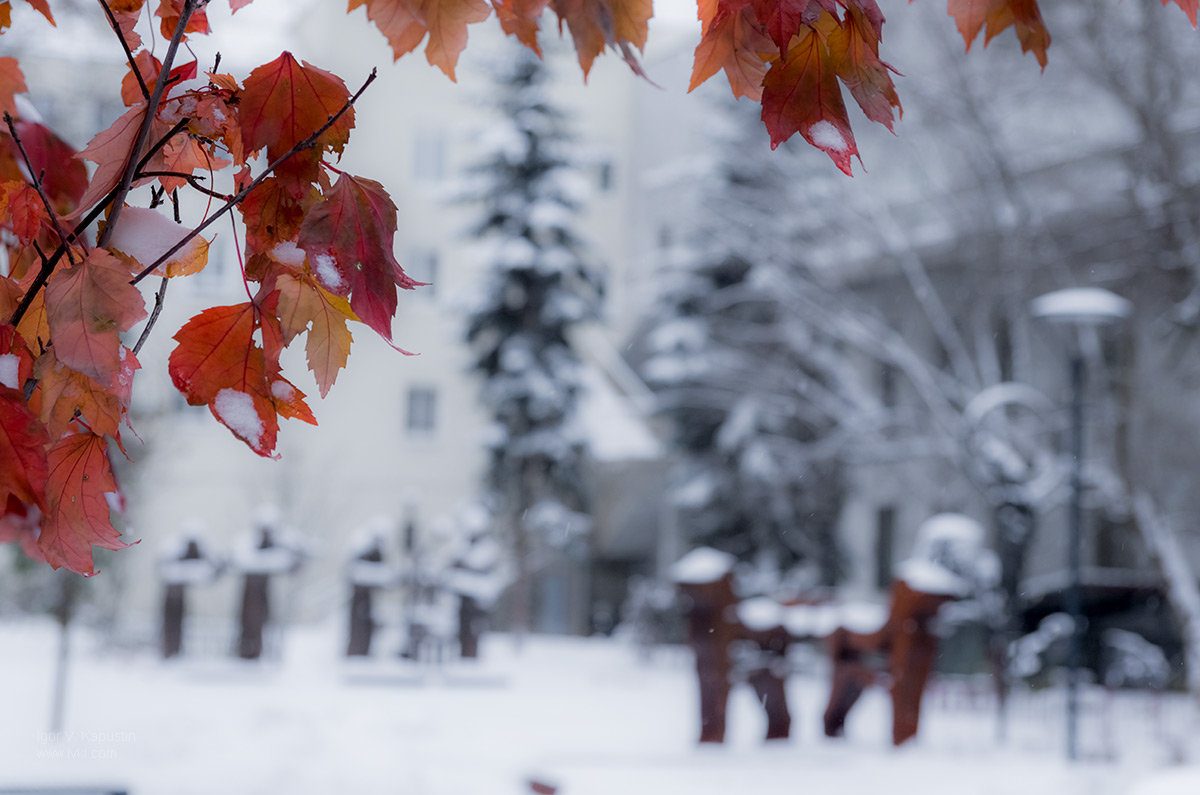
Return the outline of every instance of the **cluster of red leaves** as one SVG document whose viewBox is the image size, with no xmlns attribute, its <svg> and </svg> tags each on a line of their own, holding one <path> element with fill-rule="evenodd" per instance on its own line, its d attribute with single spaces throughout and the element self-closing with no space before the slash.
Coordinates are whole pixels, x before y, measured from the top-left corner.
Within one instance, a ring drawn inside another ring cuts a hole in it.
<svg viewBox="0 0 1200 795">
<path fill-rule="evenodd" d="M 308 363 L 323 396 L 331 388 L 350 351 L 350 323 L 361 321 L 389 340 L 399 289 L 416 287 L 392 255 L 397 209 L 380 183 L 339 172 L 327 159 L 339 157 L 355 124 L 351 95 L 342 79 L 284 53 L 243 79 L 215 73 L 200 81 L 196 62 L 163 65 L 180 49 L 171 46 L 163 60 L 143 46 L 134 29 L 145 0 L 109 0 L 110 22 L 129 50 L 129 71 L 120 88 L 128 111 L 78 153 L 39 123 L 16 118 L 0 134 L 0 224 L 7 246 L 8 268 L 0 278 L 0 540 L 21 540 L 31 554 L 80 573 L 93 573 L 92 546 L 124 547 L 111 514 L 120 501 L 109 454 L 120 449 L 138 359 L 126 333 L 149 316 L 139 282 L 152 275 L 167 279 L 195 273 L 206 265 L 207 245 L 197 234 L 223 212 L 237 208 L 244 219 L 246 302 L 206 309 L 179 328 L 168 364 L 172 381 L 192 405 L 203 405 L 258 454 L 273 457 L 280 417 L 316 423 L 303 393 L 282 374 L 281 352 L 304 336 Z M 208 31 L 202 10 L 186 0 L 160 0 L 153 11 L 166 35 L 177 38 Z M 156 209 L 191 186 L 223 201 L 222 207 L 192 229 Z M 17 61 L 0 58 L 0 108 L 16 116 L 14 96 L 26 89 Z M 151 209 L 125 206 L 129 188 L 150 187 Z M 234 184 L 228 197 L 208 186 L 223 168 Z M 97 164 L 90 180 L 83 161 Z M 34 2 L 52 24 L 49 8 Z"/>
<path fill-rule="evenodd" d="M 27 89 L 18 60 L 0 57 L 0 235 L 8 260 L 0 275 L 0 541 L 20 540 L 30 554 L 83 574 L 93 573 L 92 546 L 123 547 L 111 515 L 121 504 L 110 457 L 128 420 L 137 351 L 155 321 L 138 284 L 153 274 L 165 281 L 204 269 L 208 250 L 200 232 L 235 208 L 244 220 L 246 302 L 205 309 L 178 330 L 168 366 L 174 384 L 192 405 L 202 405 L 259 455 L 273 456 L 281 417 L 316 422 L 303 394 L 281 373 L 280 352 L 303 335 L 309 368 L 325 396 L 350 354 L 350 322 L 362 322 L 388 340 L 400 290 L 416 287 L 393 256 L 397 209 L 380 183 L 343 173 L 328 161 L 339 157 L 354 125 L 353 97 L 340 78 L 285 53 L 239 80 L 228 74 L 199 75 L 199 64 L 173 62 L 187 36 L 209 32 L 204 0 L 101 0 L 102 9 L 130 63 L 119 92 L 129 110 L 78 153 L 38 122 L 19 118 L 16 97 Z M 773 146 L 798 133 L 848 173 L 857 150 L 841 89 L 847 89 L 869 119 L 891 128 L 901 109 L 889 66 L 879 55 L 885 20 L 875 0 L 697 0 L 702 37 L 696 49 L 692 88 L 723 69 L 735 94 L 760 102 Z M 652 0 L 348 0 L 350 12 L 362 5 L 398 58 L 425 43 L 425 57 L 452 78 L 470 26 L 495 14 L 501 29 L 539 53 L 542 18 L 553 11 L 560 33 L 570 33 L 585 77 L 599 54 L 612 48 L 640 75 L 636 55 L 645 46 Z M 1009 27 L 1044 66 L 1050 39 L 1035 0 L 949 0 L 949 10 L 969 47 L 982 30 L 986 42 Z M 176 205 L 180 190 L 197 190 L 222 204 L 189 228 L 156 208 Z M 169 42 L 159 54 L 145 48 L 135 29 L 140 18 L 152 20 Z M 134 187 L 150 188 L 150 208 L 125 203 Z M 1195 26 L 1199 0 L 1162 0 L 1180 6 Z M 11 0 L 0 0 L 0 34 L 11 26 Z M 54 25 L 48 0 L 23 0 Z M 230 174 L 231 194 L 216 191 L 213 176 Z M 139 341 L 130 348 L 126 334 L 145 320 Z M 251 0 L 229 0 L 235 12 Z M 89 179 L 83 160 L 96 164 Z"/>
</svg>

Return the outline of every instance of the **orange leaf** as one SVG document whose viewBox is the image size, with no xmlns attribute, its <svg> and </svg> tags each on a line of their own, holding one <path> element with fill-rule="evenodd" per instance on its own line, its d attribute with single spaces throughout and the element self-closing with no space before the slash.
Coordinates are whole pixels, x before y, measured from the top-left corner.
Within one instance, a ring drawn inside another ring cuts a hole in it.
<svg viewBox="0 0 1200 795">
<path fill-rule="evenodd" d="M 82 262 L 66 268 L 59 267 L 48 281 L 45 291 L 49 327 L 57 358 L 64 364 L 94 379 L 105 387 L 111 387 L 122 367 L 119 334 L 147 315 L 139 289 L 129 283 L 130 271 L 122 262 L 104 249 L 93 248 Z"/>
<path fill-rule="evenodd" d="M 16 94 L 25 93 L 27 89 L 23 74 L 15 57 L 0 57 L 0 113 L 7 112 L 11 115 L 16 116 L 17 112 L 14 98 Z"/>
<path fill-rule="evenodd" d="M 39 358 L 33 373 L 38 380 L 38 390 L 34 397 L 40 402 L 39 415 L 53 439 L 80 429 L 73 422 L 79 416 L 96 435 L 118 438 L 120 425 L 128 406 L 129 390 L 134 371 L 140 366 L 129 349 L 122 348 L 122 370 L 116 381 L 118 387 L 115 392 L 103 387 L 87 376 L 61 364 L 51 347 Z"/>
<path fill-rule="evenodd" d="M 48 220 L 41 198 L 33 187 L 23 182 L 0 182 L 0 208 L 3 208 L 7 226 L 21 243 L 29 243 L 36 238 L 44 223 Z"/>
<path fill-rule="evenodd" d="M 300 230 L 298 245 L 304 250 L 320 285 L 336 295 L 349 295 L 354 312 L 367 324 L 387 340 L 391 340 L 391 323 L 397 307 L 397 286 L 409 290 L 420 284 L 406 275 L 393 255 L 393 240 L 397 227 L 397 209 L 381 184 L 370 180 L 343 174 L 324 198 L 311 208 Z"/>
<path fill-rule="evenodd" d="M 146 113 L 146 102 L 141 102 L 117 119 L 109 128 L 93 137 L 89 143 L 77 156 L 97 163 L 97 168 L 75 211 L 68 218 L 77 218 L 103 199 L 118 185 L 130 157 L 138 132 Z"/>
<path fill-rule="evenodd" d="M 626 59 L 635 70 L 640 69 L 629 53 L 630 45 L 641 50 L 645 44 L 649 20 L 653 13 L 651 0 L 550 0 L 550 4 L 559 18 L 560 26 L 565 22 L 572 36 L 580 65 L 586 77 L 596 57 L 608 46 L 619 49 L 626 55 Z"/>
<path fill-rule="evenodd" d="M 47 0 L 26 0 L 28 4 L 44 16 L 51 24 L 56 26 L 56 23 L 53 17 L 50 9 Z"/>
<path fill-rule="evenodd" d="M 491 0 L 502 29 L 506 34 L 514 36 L 523 44 L 540 55 L 542 54 L 537 37 L 540 27 L 540 19 L 550 0 Z"/>
<path fill-rule="evenodd" d="M 837 79 L 835 66 L 825 40 L 828 34 L 827 30 L 804 27 L 802 34 L 793 40 L 785 58 L 772 63 L 763 83 L 762 118 L 770 133 L 773 149 L 797 131 L 810 143 L 826 152 L 843 172 L 851 174 L 851 158 L 858 153 Z M 827 14 L 823 19 L 832 20 Z"/>
<path fill-rule="evenodd" d="M 148 88 L 153 86 L 161 69 L 161 62 L 148 50 L 143 49 L 137 53 L 134 59 L 134 65 L 130 66 L 121 84 L 121 97 L 126 107 L 131 107 L 146 99 L 137 80 L 137 76 L 141 77 L 142 83 Z M 137 73 L 136 77 L 134 71 L 136 65 Z"/>
<path fill-rule="evenodd" d="M 1047 64 L 1047 49 L 1050 44 L 1050 35 L 1043 22 L 1037 0 L 949 0 L 948 9 L 965 41 L 968 50 L 982 28 L 986 25 L 985 46 L 997 35 L 1009 27 L 1013 26 L 1024 53 L 1033 50 L 1040 65 L 1044 68 Z"/>
<path fill-rule="evenodd" d="M 856 7 L 850 7 L 840 28 L 830 32 L 829 48 L 834 58 L 838 76 L 848 89 L 868 118 L 893 130 L 893 109 L 902 114 L 900 101 L 890 75 L 894 70 L 879 58 L 879 35 L 875 26 L 865 13 Z"/>
<path fill-rule="evenodd" d="M 156 13 L 160 18 L 160 29 L 164 38 L 171 39 L 182 15 L 185 0 L 161 0 Z M 205 8 L 200 8 L 191 15 L 185 28 L 185 33 L 194 33 L 205 34 L 209 33 L 209 29 Z"/>
<path fill-rule="evenodd" d="M 0 505 L 5 504 L 10 494 L 23 503 L 44 505 L 47 468 L 45 449 L 49 440 L 46 429 L 28 407 L 20 390 L 0 385 Z"/>
<path fill-rule="evenodd" d="M 719 70 L 724 69 L 734 96 L 745 96 L 758 102 L 762 95 L 762 81 L 767 71 L 767 64 L 759 54 L 772 51 L 772 40 L 763 33 L 754 15 L 753 9 L 746 5 L 733 14 L 719 14 L 711 23 L 695 51 L 693 71 L 689 91 L 693 90 Z"/>
<path fill-rule="evenodd" d="M 110 496 L 119 494 L 104 438 L 91 433 L 80 433 L 65 437 L 53 445 L 47 453 L 48 473 L 46 489 L 48 508 L 37 545 L 53 568 L 63 567 L 87 577 L 95 573 L 92 551 L 93 545 L 115 550 L 130 546 L 120 540 L 120 533 L 112 526 Z"/>
<path fill-rule="evenodd" d="M 346 321 L 357 319 L 347 301 L 326 291 L 313 281 L 284 275 L 278 279 L 277 286 L 280 292 L 279 315 L 285 340 L 289 341 L 307 329 L 306 351 L 308 367 L 315 377 L 322 397 L 326 396 L 336 379 L 339 370 L 346 365 L 352 341 L 352 336 Z"/>
<path fill-rule="evenodd" d="M 365 5 L 368 19 L 376 25 L 388 41 L 396 59 L 416 48 L 428 33 L 426 56 L 429 63 L 438 67 L 454 81 L 457 58 L 466 45 L 468 37 L 468 25 L 484 21 L 492 12 L 486 0 L 350 0 L 349 11 Z"/>
</svg>

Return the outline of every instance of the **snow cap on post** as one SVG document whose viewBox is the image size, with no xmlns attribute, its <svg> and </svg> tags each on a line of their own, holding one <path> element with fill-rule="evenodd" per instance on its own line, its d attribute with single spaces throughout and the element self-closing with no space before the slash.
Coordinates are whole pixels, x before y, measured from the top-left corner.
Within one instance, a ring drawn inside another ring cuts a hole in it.
<svg viewBox="0 0 1200 795">
<path fill-rule="evenodd" d="M 942 513 L 929 518 L 919 526 L 912 555 L 898 565 L 897 576 L 915 590 L 925 593 L 964 596 L 971 591 L 971 583 L 968 578 L 973 578 L 984 547 L 985 531 L 978 522 L 964 515 L 955 513 Z"/>
<path fill-rule="evenodd" d="M 678 584 L 703 584 L 717 582 L 730 573 L 736 561 L 733 556 L 709 547 L 700 547 L 686 554 L 672 566 L 670 572 L 673 581 Z"/>
<path fill-rule="evenodd" d="M 1096 287 L 1064 288 L 1033 299 L 1030 306 L 1034 317 L 1056 323 L 1088 325 L 1106 325 L 1128 317 L 1132 309 L 1131 302 L 1105 289 Z"/>
</svg>

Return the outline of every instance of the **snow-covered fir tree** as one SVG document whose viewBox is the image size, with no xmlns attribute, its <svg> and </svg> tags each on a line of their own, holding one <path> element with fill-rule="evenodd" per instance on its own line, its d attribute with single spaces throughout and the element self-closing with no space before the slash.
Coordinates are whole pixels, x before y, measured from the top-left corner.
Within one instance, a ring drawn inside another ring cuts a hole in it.
<svg viewBox="0 0 1200 795">
<path fill-rule="evenodd" d="M 660 411 L 669 418 L 682 459 L 676 475 L 673 498 L 690 543 L 712 545 L 775 571 L 803 563 L 825 584 L 835 584 L 842 571 L 834 530 L 844 490 L 843 470 L 828 401 L 843 402 L 831 394 L 828 341 L 814 328 L 788 311 L 767 276 L 793 266 L 795 230 L 789 228 L 783 208 L 795 175 L 779 169 L 779 153 L 770 153 L 757 116 L 724 102 L 721 161 L 714 163 L 702 187 L 704 199 L 687 243 L 669 250 L 659 273 L 657 295 L 648 314 L 647 356 L 640 370 L 659 397 Z"/>
<path fill-rule="evenodd" d="M 585 246 L 573 229 L 587 186 L 577 146 L 567 131 L 565 114 L 555 106 L 548 91 L 549 67 L 522 47 L 495 65 L 495 122 L 482 138 L 484 154 L 470 171 L 464 197 L 479 204 L 482 218 L 472 232 L 484 245 L 485 278 L 481 294 L 470 310 L 465 336 L 473 352 L 473 369 L 482 377 L 481 400 L 491 417 L 490 458 L 487 476 L 513 561 L 514 583 L 511 594 L 513 630 L 520 632 L 530 626 L 530 578 L 547 548 L 569 544 L 588 528 L 588 502 L 583 470 L 587 439 L 576 416 L 580 387 L 580 359 L 569 338 L 572 326 L 596 318 L 602 299 L 602 274 L 589 263 Z"/>
</svg>

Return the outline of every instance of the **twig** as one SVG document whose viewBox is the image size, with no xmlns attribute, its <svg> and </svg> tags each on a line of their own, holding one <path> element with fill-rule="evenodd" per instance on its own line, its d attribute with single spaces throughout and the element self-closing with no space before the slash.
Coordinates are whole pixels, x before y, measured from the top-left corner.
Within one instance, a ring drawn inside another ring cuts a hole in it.
<svg viewBox="0 0 1200 795">
<path fill-rule="evenodd" d="M 106 227 L 98 242 L 99 247 L 107 247 L 117 223 L 126 197 L 131 189 L 138 166 L 141 162 L 140 154 L 149 137 L 150 131 L 167 86 L 172 65 L 190 17 L 204 0 L 184 0 L 179 20 L 163 60 L 161 68 L 153 90 L 147 101 L 147 109 L 131 151 L 130 159 L 119 185 L 111 201 L 111 210 Z"/>
<path fill-rule="evenodd" d="M 112 28 L 120 42 L 128 61 L 131 70 L 137 82 L 144 99 L 149 99 L 150 93 L 136 64 L 135 58 L 127 42 L 111 9 L 105 0 L 98 0 L 105 13 Z"/>
<path fill-rule="evenodd" d="M 285 161 L 299 152 L 313 147 L 320 136 L 348 111 L 376 78 L 377 72 L 373 68 L 370 74 L 359 89 L 350 97 L 336 113 L 328 117 L 327 121 L 307 138 L 299 142 L 266 167 L 255 179 L 240 190 L 214 213 L 208 217 L 161 256 L 153 263 L 146 267 L 131 280 L 130 284 L 136 284 L 148 276 L 209 226 L 240 203 L 253 189 L 257 187 L 277 169 Z"/>
<path fill-rule="evenodd" d="M 149 318 L 138 339 L 132 351 L 135 357 L 137 356 L 148 338 L 150 333 L 158 319 L 163 307 L 166 292 L 169 282 L 168 277 L 163 276 L 155 297 L 155 304 Z"/>
<path fill-rule="evenodd" d="M 165 171 L 147 171 L 143 172 L 139 172 L 139 177 L 176 177 L 184 180 L 194 189 L 206 195 L 223 201 L 227 201 L 231 199 L 231 195 L 218 192 L 211 189 L 199 183 L 206 178 L 199 176 L 183 172 Z"/>
<path fill-rule="evenodd" d="M 59 239 L 66 248 L 66 254 L 71 264 L 75 265 L 74 257 L 67 242 L 67 236 L 51 203 L 43 188 L 41 178 L 34 170 L 33 165 L 21 140 L 15 128 L 14 120 L 6 110 L 3 115 L 11 137 L 16 144 L 30 177 L 32 184 L 42 203 Z"/>
</svg>

